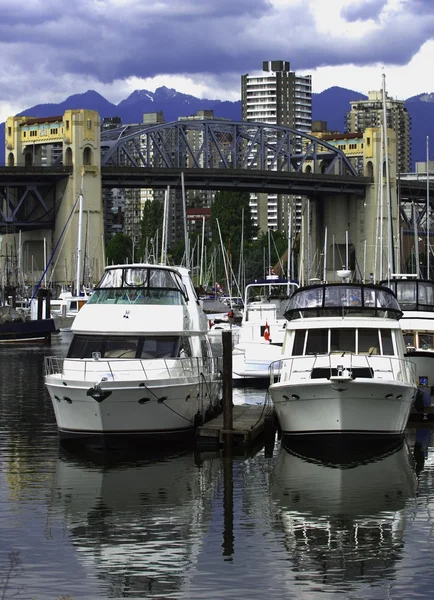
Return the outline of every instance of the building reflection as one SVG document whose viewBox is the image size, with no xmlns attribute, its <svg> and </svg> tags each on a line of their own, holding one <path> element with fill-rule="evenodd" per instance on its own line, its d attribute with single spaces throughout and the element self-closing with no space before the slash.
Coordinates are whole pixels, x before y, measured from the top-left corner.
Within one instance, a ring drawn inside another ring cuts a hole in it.
<svg viewBox="0 0 434 600">
<path fill-rule="evenodd" d="M 280 522 L 284 530 L 286 548 L 292 563 L 295 580 L 312 586 L 321 585 L 321 590 L 346 591 L 361 583 L 390 581 L 395 576 L 396 564 L 402 556 L 407 504 L 414 498 L 416 491 L 416 477 L 410 450 L 406 442 L 402 441 L 387 447 L 381 455 L 377 447 L 375 457 L 370 450 L 344 454 L 330 450 L 322 461 L 313 452 L 309 454 L 306 447 L 302 448 L 281 444 L 273 474 L 271 488 L 272 498 L 280 514 Z"/>
</svg>

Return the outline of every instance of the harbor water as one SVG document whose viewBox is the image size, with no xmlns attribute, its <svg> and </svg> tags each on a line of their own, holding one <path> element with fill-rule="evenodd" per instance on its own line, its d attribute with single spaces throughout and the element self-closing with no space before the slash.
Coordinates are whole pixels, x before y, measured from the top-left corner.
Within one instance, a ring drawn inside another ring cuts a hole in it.
<svg viewBox="0 0 434 600">
<path fill-rule="evenodd" d="M 51 347 L 29 346 L 0 346 L 0 584 L 0 598 L 38 599 L 176 598 L 212 600 L 249 598 L 260 599 L 394 599 L 431 598 L 434 580 L 434 445 L 430 423 L 411 423 L 403 443 L 374 452 L 369 447 L 357 456 L 322 454 L 315 447 L 296 449 L 276 438 L 274 446 L 230 453 L 189 449 L 168 452 L 161 449 L 125 455 L 66 453 L 60 449 L 53 410 L 43 383 L 43 358 L 48 355 L 65 355 L 72 334 L 64 333 L 54 336 Z M 234 403 L 264 403 L 266 390 L 248 388 L 234 390 Z"/>
</svg>

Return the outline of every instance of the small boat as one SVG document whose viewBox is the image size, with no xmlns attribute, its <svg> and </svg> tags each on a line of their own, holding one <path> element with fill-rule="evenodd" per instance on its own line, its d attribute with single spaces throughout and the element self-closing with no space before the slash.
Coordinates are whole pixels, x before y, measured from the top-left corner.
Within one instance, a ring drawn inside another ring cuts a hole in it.
<svg viewBox="0 0 434 600">
<path fill-rule="evenodd" d="M 51 299 L 50 303 L 51 315 L 55 322 L 56 326 L 59 331 L 70 331 L 73 322 L 80 309 L 82 308 L 89 298 L 89 295 L 73 296 L 71 292 L 62 292 L 57 299 Z"/>
<path fill-rule="evenodd" d="M 58 331 L 55 323 L 52 318 L 32 318 L 30 310 L 25 309 L 15 308 L 11 306 L 2 306 L 0 309 L 0 344 L 17 342 L 22 343 L 33 342 L 49 344 L 51 341 L 51 335 Z"/>
<path fill-rule="evenodd" d="M 391 288 L 395 294 L 403 314 L 400 323 L 403 332 L 406 345 L 406 355 L 416 364 L 416 376 L 419 387 L 424 397 L 420 408 L 431 404 L 434 382 L 434 283 L 429 280 L 424 280 L 412 275 L 394 275 L 390 280 L 380 283 Z M 433 369 L 433 375 L 430 374 Z"/>
<path fill-rule="evenodd" d="M 342 282 L 311 285 L 297 289 L 290 298 L 285 314 L 288 321 L 281 359 L 271 365 L 271 383 L 269 390 L 283 434 L 287 436 L 313 435 L 326 437 L 332 434 L 369 437 L 402 436 L 417 392 L 415 364 L 406 356 L 406 349 L 399 321 L 402 313 L 394 293 L 390 289 L 380 285 Z M 278 375 L 273 374 L 276 366 Z"/>
<path fill-rule="evenodd" d="M 78 313 L 72 326 L 73 337 L 66 358 L 45 357 L 45 382 L 53 405 L 62 446 L 72 442 L 106 447 L 136 441 L 178 442 L 193 437 L 195 428 L 212 415 L 219 407 L 221 377 L 217 359 L 213 357 L 208 332 L 208 323 L 193 286 L 188 270 L 184 268 L 150 264 L 128 264 L 106 267 L 104 274 L 89 300 Z"/>
<path fill-rule="evenodd" d="M 269 385 L 269 368 L 271 363 L 280 357 L 287 322 L 284 316 L 284 311 L 291 293 L 298 284 L 269 275 L 265 280 L 258 280 L 246 286 L 243 313 L 237 342 L 234 347 L 232 360 L 233 364 L 233 385 Z"/>
</svg>

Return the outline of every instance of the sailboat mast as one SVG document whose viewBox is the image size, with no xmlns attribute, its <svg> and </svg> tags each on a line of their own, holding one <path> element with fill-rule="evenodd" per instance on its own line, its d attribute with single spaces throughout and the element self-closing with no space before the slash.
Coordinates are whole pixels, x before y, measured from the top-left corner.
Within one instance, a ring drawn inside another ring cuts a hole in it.
<svg viewBox="0 0 434 600">
<path fill-rule="evenodd" d="M 385 156 L 386 178 L 386 191 L 387 195 L 388 217 L 389 224 L 388 233 L 388 278 L 390 278 L 391 273 L 395 273 L 395 260 L 393 242 L 393 219 L 390 186 L 389 157 L 387 123 L 386 89 L 385 86 L 385 74 L 382 75 L 383 83 L 382 89 L 383 103 L 383 117 L 384 139 Z"/>
<path fill-rule="evenodd" d="M 82 241 L 82 228 L 83 206 L 83 176 L 82 174 L 81 187 L 79 194 L 79 205 L 78 224 L 77 247 L 77 254 L 76 277 L 76 288 L 75 292 L 78 297 L 80 291 L 81 269 L 81 263 Z"/>
<path fill-rule="evenodd" d="M 186 268 L 190 270 L 190 254 L 188 233 L 187 222 L 187 213 L 186 200 L 184 178 L 184 173 L 185 172 L 181 171 L 181 181 L 182 203 L 183 207 L 184 227 L 185 254 L 186 264 Z"/>
<path fill-rule="evenodd" d="M 430 200 L 429 177 L 429 136 L 427 136 L 426 141 L 426 174 L 427 178 L 426 187 L 426 193 L 427 197 L 426 206 L 426 235 L 427 237 L 426 244 L 427 262 L 426 260 L 427 268 L 427 279 L 430 279 L 430 240 L 429 242 L 430 234 Z"/>
</svg>

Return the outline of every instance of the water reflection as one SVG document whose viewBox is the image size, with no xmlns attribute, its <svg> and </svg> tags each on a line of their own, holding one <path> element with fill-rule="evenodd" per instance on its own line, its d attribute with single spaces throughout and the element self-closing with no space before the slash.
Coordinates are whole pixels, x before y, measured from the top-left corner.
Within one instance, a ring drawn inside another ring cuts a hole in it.
<svg viewBox="0 0 434 600">
<path fill-rule="evenodd" d="M 107 597 L 170 597 L 183 589 L 199 552 L 204 530 L 208 525 L 215 473 L 220 469 L 220 461 L 208 461 L 199 467 L 193 453 L 149 456 L 139 462 L 131 462 L 125 457 L 107 462 L 106 458 L 99 464 L 94 455 L 91 460 L 62 453 L 58 459 L 51 504 L 51 513 L 63 518 L 80 558 L 100 579 Z"/>
<path fill-rule="evenodd" d="M 406 505 L 416 494 L 416 478 L 408 445 L 401 442 L 398 446 L 377 457 L 347 454 L 344 460 L 330 460 L 330 453 L 326 462 L 299 453 L 299 448 L 281 446 L 274 469 L 271 488 L 272 498 L 278 508 L 285 533 L 285 545 L 291 559 L 296 580 L 307 584 L 309 588 L 333 591 L 342 591 L 357 587 L 362 583 L 385 585 L 385 581 L 393 579 L 403 554 Z"/>
</svg>

